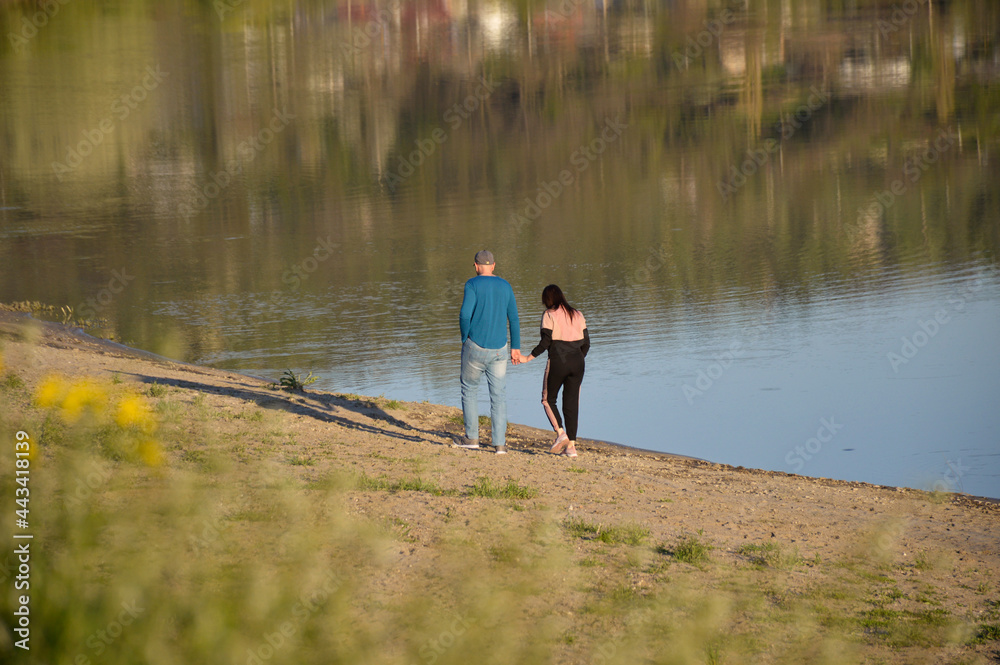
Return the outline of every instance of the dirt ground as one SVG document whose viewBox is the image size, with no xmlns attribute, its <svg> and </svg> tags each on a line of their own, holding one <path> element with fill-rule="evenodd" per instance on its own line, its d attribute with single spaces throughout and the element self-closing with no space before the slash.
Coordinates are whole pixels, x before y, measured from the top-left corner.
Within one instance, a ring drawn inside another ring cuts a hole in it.
<svg viewBox="0 0 1000 665">
<path fill-rule="evenodd" d="M 803 561 L 841 561 L 867 551 L 885 559 L 904 594 L 933 585 L 942 604 L 974 624 L 1000 597 L 1000 506 L 986 500 L 729 466 L 581 440 L 576 459 L 548 454 L 552 433 L 514 424 L 508 436 L 509 455 L 452 448 L 452 437 L 462 432 L 460 411 L 453 407 L 311 391 L 292 393 L 273 390 L 271 381 L 225 371 L 181 364 L 81 334 L 71 327 L 39 322 L 17 313 L 0 311 L 3 369 L 20 377 L 31 391 L 46 375 L 86 376 L 176 389 L 175 399 L 188 403 L 200 394 L 204 406 L 223 416 L 256 407 L 276 414 L 285 441 L 279 445 L 264 438 L 227 449 L 234 463 L 285 463 L 289 472 L 306 482 L 317 482 L 334 470 L 385 478 L 420 477 L 444 489 L 463 490 L 482 477 L 509 479 L 538 491 L 535 499 L 558 515 L 600 524 L 645 524 L 652 542 L 670 543 L 692 534 L 714 545 L 715 561 L 740 563 L 742 546 L 772 541 L 797 550 Z M 442 516 L 474 519 L 481 504 L 460 493 L 437 495 L 430 493 L 357 491 L 350 496 L 355 513 L 406 525 L 406 538 L 400 541 L 399 570 L 419 568 L 431 559 Z M 236 417 L 221 418 L 217 435 L 222 442 L 258 426 Z M 785 579 L 789 590 L 811 586 L 811 565 Z M 972 650 L 984 663 L 996 659 L 1000 642 L 989 640 Z M 656 585 L 656 573 L 639 570 L 629 573 L 632 585 Z M 168 450 L 168 463 L 181 464 L 190 451 Z M 589 543 L 580 541 L 578 551 L 585 557 Z"/>
</svg>

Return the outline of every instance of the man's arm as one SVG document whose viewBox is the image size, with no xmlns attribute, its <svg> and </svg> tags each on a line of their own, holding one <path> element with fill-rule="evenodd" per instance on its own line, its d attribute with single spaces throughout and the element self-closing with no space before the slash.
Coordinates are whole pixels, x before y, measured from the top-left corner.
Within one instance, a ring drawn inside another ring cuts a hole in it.
<svg viewBox="0 0 1000 665">
<path fill-rule="evenodd" d="M 521 342 L 520 335 L 519 319 L 516 301 L 511 287 L 507 310 L 507 316 L 510 329 L 511 349 L 520 349 Z M 517 355 L 520 355 L 519 350 Z"/>
<path fill-rule="evenodd" d="M 470 279 L 465 285 L 462 305 L 460 311 L 460 324 L 461 338 L 463 345 L 468 337 L 471 329 L 471 323 L 472 315 L 475 309 L 476 297 L 475 291 L 472 287 Z"/>
</svg>

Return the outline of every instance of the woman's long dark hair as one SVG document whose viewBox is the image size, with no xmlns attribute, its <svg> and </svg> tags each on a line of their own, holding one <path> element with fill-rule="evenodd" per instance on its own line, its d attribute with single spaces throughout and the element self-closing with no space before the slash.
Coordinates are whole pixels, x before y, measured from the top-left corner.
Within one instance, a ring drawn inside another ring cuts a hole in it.
<svg viewBox="0 0 1000 665">
<path fill-rule="evenodd" d="M 551 309 L 561 307 L 566 311 L 571 319 L 574 317 L 578 310 L 570 306 L 559 286 L 554 284 L 550 284 L 543 289 L 542 296 L 542 301 L 546 309 Z"/>
</svg>

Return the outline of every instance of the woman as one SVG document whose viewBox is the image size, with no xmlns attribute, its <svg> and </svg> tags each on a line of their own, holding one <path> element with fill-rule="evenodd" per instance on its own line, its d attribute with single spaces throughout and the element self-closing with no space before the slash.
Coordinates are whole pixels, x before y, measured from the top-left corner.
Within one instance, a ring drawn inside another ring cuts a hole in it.
<svg viewBox="0 0 1000 665">
<path fill-rule="evenodd" d="M 543 383 L 542 402 L 546 413 L 557 435 L 550 452 L 577 458 L 575 443 L 578 424 L 579 396 L 585 368 L 585 357 L 589 351 L 590 343 L 586 321 L 582 313 L 570 306 L 558 285 L 551 284 L 542 291 L 542 303 L 546 307 L 541 324 L 541 340 L 529 355 L 523 358 L 521 362 L 528 362 L 547 350 L 548 356 Z M 559 388 L 563 388 L 563 414 L 565 421 L 565 430 L 556 405 Z"/>
</svg>

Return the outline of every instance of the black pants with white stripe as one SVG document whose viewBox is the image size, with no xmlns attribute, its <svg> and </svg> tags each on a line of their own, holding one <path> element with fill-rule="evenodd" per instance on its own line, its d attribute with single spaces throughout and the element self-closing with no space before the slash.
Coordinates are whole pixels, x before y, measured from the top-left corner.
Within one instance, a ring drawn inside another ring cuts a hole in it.
<svg viewBox="0 0 1000 665">
<path fill-rule="evenodd" d="M 543 381 L 542 402 L 546 413 L 554 429 L 564 426 L 557 407 L 557 398 L 559 391 L 563 389 L 563 415 L 565 419 L 565 430 L 568 438 L 572 441 L 576 439 L 578 424 L 580 391 L 585 370 L 585 361 L 582 353 L 573 353 L 564 358 L 550 352 Z"/>
</svg>

